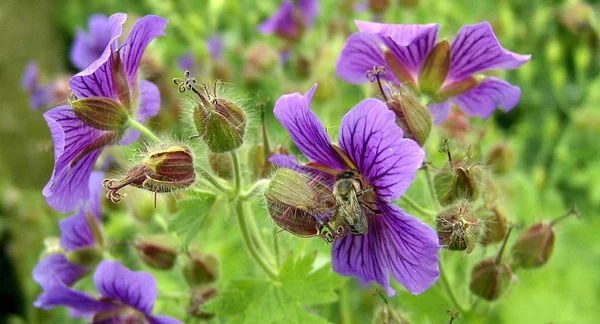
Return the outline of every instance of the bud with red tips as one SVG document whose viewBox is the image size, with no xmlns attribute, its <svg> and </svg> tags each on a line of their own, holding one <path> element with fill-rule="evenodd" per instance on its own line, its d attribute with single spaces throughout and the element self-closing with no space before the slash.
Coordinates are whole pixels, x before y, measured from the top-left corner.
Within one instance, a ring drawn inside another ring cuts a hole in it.
<svg viewBox="0 0 600 324">
<path fill-rule="evenodd" d="M 320 225 L 315 215 L 328 209 L 335 205 L 331 191 L 320 179 L 301 174 L 295 171 L 288 169 L 279 169 L 267 187 L 264 193 L 267 203 L 269 213 L 271 217 L 279 227 L 295 235 L 302 237 L 311 237 L 319 234 L 320 229 Z"/>
<path fill-rule="evenodd" d="M 476 295 L 489 301 L 495 301 L 508 288 L 512 280 L 513 276 L 511 267 L 509 265 L 502 263 L 502 257 L 511 229 L 509 229 L 502 246 L 497 256 L 480 261 L 473 269 L 471 275 L 471 280 L 468 288 Z"/>
<path fill-rule="evenodd" d="M 144 239 L 136 242 L 135 245 L 138 255 L 144 263 L 153 268 L 163 270 L 170 270 L 174 265 L 177 258 L 177 252 L 171 245 L 155 240 L 157 239 Z"/>
<path fill-rule="evenodd" d="M 513 267 L 530 268 L 535 268 L 540 267 L 547 263 L 553 251 L 555 239 L 554 225 L 563 219 L 571 215 L 579 215 L 579 212 L 574 205 L 570 211 L 549 223 L 538 223 L 533 225 L 520 235 L 511 250 L 511 254 L 513 263 Z"/>
<path fill-rule="evenodd" d="M 436 218 L 436 224 L 439 241 L 441 245 L 450 250 L 464 250 L 468 253 L 472 252 L 475 247 L 482 229 L 481 222 L 471 211 L 471 207 L 467 201 L 461 201 L 441 212 Z"/>
<path fill-rule="evenodd" d="M 118 190 L 128 185 L 158 193 L 170 192 L 191 186 L 196 180 L 192 154 L 189 148 L 179 145 L 173 145 L 164 149 L 160 149 L 147 153 L 145 158 L 142 162 L 131 168 L 123 178 L 119 180 L 115 179 L 105 179 L 103 183 L 103 187 L 108 190 L 107 197 L 117 204 L 125 196 L 117 192 Z"/>
<path fill-rule="evenodd" d="M 434 186 L 439 202 L 443 205 L 448 205 L 460 199 L 466 199 L 470 201 L 474 201 L 478 199 L 482 190 L 485 173 L 483 166 L 479 163 L 474 163 L 472 157 L 471 148 L 466 152 L 465 156 L 459 159 L 454 159 L 450 153 L 446 142 L 441 151 L 448 153 L 448 164 L 434 176 Z"/>
<path fill-rule="evenodd" d="M 494 243 L 501 242 L 506 235 L 508 229 L 506 223 L 506 219 L 497 206 L 494 206 L 490 211 L 483 219 L 485 226 L 485 230 L 480 243 L 485 246 Z"/>
<path fill-rule="evenodd" d="M 218 258 L 212 254 L 203 254 L 192 250 L 189 254 L 189 260 L 183 268 L 184 279 L 185 278 L 190 287 L 197 287 L 214 283 L 219 279 L 219 270 L 220 266 Z"/>
</svg>

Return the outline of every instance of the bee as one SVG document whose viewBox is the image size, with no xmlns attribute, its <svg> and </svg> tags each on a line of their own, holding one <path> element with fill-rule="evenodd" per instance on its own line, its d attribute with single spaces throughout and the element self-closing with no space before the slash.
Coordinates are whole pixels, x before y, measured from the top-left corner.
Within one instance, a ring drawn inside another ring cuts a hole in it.
<svg viewBox="0 0 600 324">
<path fill-rule="evenodd" d="M 333 190 L 333 195 L 335 199 L 335 214 L 334 222 L 340 222 L 354 234 L 361 235 L 366 233 L 368 229 L 368 221 L 362 204 L 358 199 L 365 191 L 362 190 L 362 183 L 357 171 L 344 171 L 337 175 Z"/>
</svg>

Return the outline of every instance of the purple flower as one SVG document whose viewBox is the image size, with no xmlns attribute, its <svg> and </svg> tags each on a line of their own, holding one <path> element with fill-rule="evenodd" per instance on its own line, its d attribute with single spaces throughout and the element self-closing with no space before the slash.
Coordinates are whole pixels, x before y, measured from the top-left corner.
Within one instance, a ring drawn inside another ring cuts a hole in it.
<svg viewBox="0 0 600 324">
<path fill-rule="evenodd" d="M 79 69 L 82 70 L 86 68 L 103 54 L 106 47 L 110 41 L 110 29 L 109 18 L 103 15 L 91 15 L 88 20 L 88 34 L 79 28 L 71 48 L 70 58 L 73 65 Z"/>
<path fill-rule="evenodd" d="M 195 64 L 193 54 L 191 53 L 187 53 L 177 58 L 177 67 L 181 70 L 186 71 L 190 71 L 192 75 L 196 74 L 197 72 L 195 68 Z"/>
<path fill-rule="evenodd" d="M 39 78 L 39 74 L 36 62 L 29 62 L 25 69 L 22 79 L 21 86 L 24 90 L 28 92 L 30 97 L 30 104 L 31 108 L 35 110 L 50 106 L 50 105 L 54 104 L 54 98 L 52 94 L 52 86 L 44 86 L 40 84 Z"/>
<path fill-rule="evenodd" d="M 359 31 L 349 37 L 336 63 L 336 74 L 346 81 L 357 84 L 369 82 L 365 72 L 372 70 L 374 66 L 383 66 L 389 73 L 384 78 L 390 82 L 407 86 L 431 98 L 429 108 L 435 123 L 442 123 L 446 118 L 452 103 L 471 116 L 489 117 L 496 107 L 502 107 L 504 111 L 509 111 L 517 104 L 520 96 L 520 88 L 500 79 L 489 77 L 482 78 L 477 75 L 492 69 L 516 69 L 530 59 L 530 55 L 521 55 L 508 51 L 501 46 L 488 22 L 462 26 L 451 45 L 445 40 L 436 44 L 439 25 L 435 24 L 417 25 L 397 25 L 355 21 Z"/>
<path fill-rule="evenodd" d="M 61 233 L 60 240 L 60 244 L 66 253 L 72 252 L 77 253 L 78 250 L 89 249 L 101 245 L 100 228 L 100 199 L 102 195 L 102 190 L 103 172 L 92 172 L 89 182 L 90 195 L 88 200 L 80 203 L 78 211 L 69 217 L 64 219 L 59 222 L 59 226 Z M 53 254 L 41 260 L 35 267 L 32 274 L 35 281 L 43 287 L 48 280 L 59 279 L 64 285 L 71 285 L 84 275 L 89 271 L 89 267 L 78 265 L 73 263 L 68 260 L 65 254 Z"/>
<path fill-rule="evenodd" d="M 210 36 L 206 44 L 207 46 L 208 52 L 212 60 L 216 62 L 220 61 L 223 57 L 224 45 L 225 45 L 222 37 L 218 35 L 213 35 L 211 36 Z"/>
<path fill-rule="evenodd" d="M 355 170 L 360 175 L 363 185 L 362 190 L 373 189 L 359 197 L 374 208 L 364 208 L 368 219 L 368 231 L 363 235 L 349 234 L 334 240 L 332 252 L 332 269 L 343 275 L 356 276 L 363 282 L 375 281 L 385 288 L 389 296 L 396 293 L 390 286 L 389 275 L 398 281 L 411 293 L 418 294 L 430 287 L 439 276 L 437 252 L 439 247 L 436 234 L 430 227 L 402 210 L 391 201 L 399 198 L 411 183 L 424 158 L 424 153 L 417 143 L 409 139 L 404 139 L 402 130 L 396 125 L 394 113 L 388 109 L 384 103 L 375 99 L 366 99 L 350 110 L 342 119 L 337 146 L 331 142 L 323 126 L 309 107 L 316 85 L 303 96 L 298 93 L 281 96 L 275 104 L 274 115 L 288 132 L 296 145 L 310 162 L 305 166 L 298 166 L 290 157 L 278 155 L 269 160 L 275 164 L 297 170 L 313 169 L 312 173 L 319 173 L 330 182 L 341 172 Z M 372 209 L 381 213 L 375 214 Z"/>
<path fill-rule="evenodd" d="M 118 262 L 105 260 L 98 265 L 93 277 L 94 285 L 100 294 L 100 298 L 94 298 L 86 294 L 68 287 L 57 277 L 50 273 L 49 278 L 42 286 L 45 291 L 34 301 L 34 306 L 45 309 L 49 309 L 56 306 L 67 306 L 78 314 L 84 314 L 92 318 L 94 323 L 129 323 L 146 321 L 150 323 L 163 324 L 182 323 L 172 317 L 151 315 L 157 295 L 156 280 L 151 274 L 144 272 L 138 272 L 130 271 Z"/>
<path fill-rule="evenodd" d="M 318 4 L 317 0 L 298 0 L 295 6 L 290 0 L 284 0 L 276 13 L 267 20 L 258 26 L 258 31 L 263 34 L 276 34 L 284 38 L 295 40 L 299 38 L 305 30 L 307 30 L 311 28 L 318 13 Z"/>
<path fill-rule="evenodd" d="M 157 16 L 149 15 L 137 20 L 123 45 L 119 45 L 116 40 L 122 35 L 122 26 L 126 19 L 126 14 L 118 13 L 109 17 L 110 41 L 101 56 L 88 67 L 70 79 L 70 87 L 77 99 L 100 97 L 113 101 L 126 108 L 132 118 L 141 123 L 149 117 L 157 114 L 160 106 L 160 95 L 158 89 L 153 83 L 137 79 L 137 70 L 144 51 L 149 42 L 156 37 L 162 35 L 167 21 Z M 60 212 L 68 212 L 74 209 L 80 199 L 89 195 L 87 184 L 90 174 L 95 162 L 105 146 L 117 144 L 128 144 L 137 139 L 139 133 L 130 129 L 123 131 L 110 131 L 93 128 L 79 119 L 69 105 L 63 105 L 46 112 L 44 116 L 48 124 L 54 143 L 55 163 L 53 173 L 43 192 L 49 205 Z"/>
</svg>

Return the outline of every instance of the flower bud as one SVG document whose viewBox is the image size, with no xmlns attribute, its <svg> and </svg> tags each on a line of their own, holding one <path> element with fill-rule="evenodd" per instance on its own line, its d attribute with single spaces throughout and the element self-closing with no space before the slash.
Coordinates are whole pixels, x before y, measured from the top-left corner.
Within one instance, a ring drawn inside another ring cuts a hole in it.
<svg viewBox="0 0 600 324">
<path fill-rule="evenodd" d="M 376 14 L 380 14 L 385 12 L 388 8 L 390 4 L 390 0 L 368 0 L 368 6 L 370 11 Z"/>
<path fill-rule="evenodd" d="M 100 130 L 117 131 L 121 131 L 127 128 L 127 124 L 129 116 L 126 108 L 116 101 L 102 97 L 90 97 L 86 98 L 69 101 L 72 108 L 76 116 L 87 125 Z"/>
<path fill-rule="evenodd" d="M 174 265 L 177 258 L 177 251 L 172 247 L 167 244 L 151 239 L 144 239 L 136 242 L 135 245 L 138 255 L 145 264 L 153 268 L 163 270 L 170 270 Z"/>
<path fill-rule="evenodd" d="M 91 266 L 95 265 L 100 262 L 103 258 L 103 252 L 98 246 L 94 245 L 94 246 L 85 247 L 70 251 L 65 254 L 66 258 L 72 263 L 82 266 Z"/>
<path fill-rule="evenodd" d="M 184 277 L 190 287 L 196 287 L 209 284 L 214 283 L 218 280 L 220 266 L 218 258 L 212 254 L 202 254 L 192 250 L 189 254 L 189 260 L 183 269 Z"/>
<path fill-rule="evenodd" d="M 233 175 L 233 167 L 232 162 L 231 155 L 227 154 L 216 153 L 208 152 L 208 158 L 211 169 L 220 177 L 226 179 L 232 179 Z"/>
<path fill-rule="evenodd" d="M 279 169 L 269 184 L 264 193 L 267 203 L 269 213 L 271 217 L 279 227 L 295 235 L 302 237 L 307 237 L 314 236 L 319 234 L 319 224 L 314 215 L 335 205 L 330 189 L 317 178 L 312 178 L 289 169 Z"/>
<path fill-rule="evenodd" d="M 479 163 L 472 163 L 471 154 L 469 149 L 464 157 L 454 161 L 448 152 L 449 159 L 448 164 L 434 176 L 434 187 L 440 203 L 443 205 L 448 205 L 460 199 L 466 199 L 470 201 L 474 201 L 478 199 L 482 189 L 485 174 L 484 169 Z"/>
<path fill-rule="evenodd" d="M 427 55 L 422 65 L 419 73 L 418 82 L 419 90 L 424 93 L 435 96 L 445 80 L 449 70 L 450 64 L 450 45 L 447 40 L 443 40 L 434 46 L 432 50 Z"/>
<path fill-rule="evenodd" d="M 386 102 L 390 110 L 392 110 L 396 115 L 396 122 L 400 128 L 404 131 L 404 136 L 413 139 L 421 146 L 423 146 L 431 133 L 432 121 L 429 111 L 412 95 L 408 91 L 404 94 L 392 94 L 391 98 Z"/>
<path fill-rule="evenodd" d="M 194 89 L 199 98 L 194 98 L 193 116 L 193 121 L 199 137 L 206 143 L 211 151 L 215 153 L 222 153 L 231 151 L 240 147 L 243 143 L 247 118 L 243 110 L 230 100 L 217 96 L 217 85 L 215 85 L 211 93 L 205 85 L 203 88 L 203 93 Z"/>
<path fill-rule="evenodd" d="M 514 166 L 515 162 L 514 154 L 513 153 L 506 143 L 499 143 L 494 146 L 490 151 L 488 156 L 487 163 L 492 169 L 495 173 L 500 175 L 505 174 Z"/>
<path fill-rule="evenodd" d="M 103 187 L 108 190 L 107 197 L 115 203 L 120 202 L 123 197 L 118 190 L 128 185 L 158 193 L 170 192 L 191 186 L 195 181 L 195 174 L 193 162 L 193 157 L 191 151 L 186 147 L 178 145 L 174 145 L 167 148 L 147 153 L 147 157 L 140 163 L 129 170 L 125 177 L 119 180 L 113 179 L 105 179 L 103 183 Z"/>
<path fill-rule="evenodd" d="M 205 312 L 202 308 L 208 301 L 212 299 L 218 295 L 218 289 L 214 287 L 210 286 L 204 286 L 200 287 L 197 287 L 192 290 L 192 294 L 189 306 L 187 307 L 186 312 L 191 315 L 199 319 L 208 320 L 214 317 L 215 314 Z"/>
<path fill-rule="evenodd" d="M 242 54 L 245 60 L 245 65 L 243 71 L 243 76 L 246 83 L 255 83 L 261 80 L 264 75 L 269 75 L 277 68 L 279 60 L 279 53 L 271 46 L 263 42 L 254 42 L 250 47 L 245 50 Z"/>
<path fill-rule="evenodd" d="M 502 257 L 506 244 L 509 235 L 511 230 L 509 229 L 502 246 L 497 256 L 480 261 L 473 269 L 471 275 L 471 280 L 468 288 L 475 294 L 489 301 L 495 301 L 509 286 L 513 276 L 511 268 L 509 265 L 502 263 Z"/>
<path fill-rule="evenodd" d="M 485 230 L 480 243 L 485 246 L 494 243 L 501 242 L 506 235 L 507 231 L 506 219 L 500 211 L 498 207 L 493 207 L 488 215 L 484 218 Z"/>
<path fill-rule="evenodd" d="M 409 324 L 410 322 L 402 315 L 400 311 L 394 310 L 390 305 L 386 303 L 380 307 L 380 308 L 376 313 L 372 323 L 375 324 L 379 324 L 383 323 L 390 324 Z"/>
<path fill-rule="evenodd" d="M 514 267 L 529 268 L 535 268 L 540 267 L 546 264 L 552 254 L 555 240 L 554 225 L 564 219 L 571 215 L 579 215 L 579 212 L 574 205 L 571 210 L 563 215 L 548 223 L 538 223 L 531 226 L 518 237 L 511 250 L 511 254 Z"/>
<path fill-rule="evenodd" d="M 441 212 L 436 218 L 436 227 L 440 245 L 445 247 L 450 250 L 464 250 L 468 253 L 472 252 L 478 240 L 481 230 L 481 222 L 473 214 L 467 201 L 461 201 Z"/>
</svg>

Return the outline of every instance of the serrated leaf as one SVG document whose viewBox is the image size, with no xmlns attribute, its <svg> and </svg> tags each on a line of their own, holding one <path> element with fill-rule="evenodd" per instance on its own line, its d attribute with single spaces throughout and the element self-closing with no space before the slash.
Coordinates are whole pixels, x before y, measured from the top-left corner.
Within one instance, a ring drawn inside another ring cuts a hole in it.
<svg viewBox="0 0 600 324">
<path fill-rule="evenodd" d="M 327 321 L 307 311 L 302 305 L 315 305 L 333 302 L 338 299 L 334 290 L 342 286 L 345 279 L 332 272 L 328 264 L 316 270 L 312 269 L 317 254 L 306 254 L 294 260 L 292 256 L 288 257 L 283 264 L 277 281 L 263 280 L 241 280 L 233 281 L 225 291 L 206 305 L 206 310 L 230 318 L 234 317 L 233 323 L 279 323 L 283 322 L 290 323 L 327 323 Z"/>
<path fill-rule="evenodd" d="M 169 231 L 177 233 L 183 240 L 184 250 L 188 247 L 193 238 L 196 236 L 215 201 L 216 197 L 213 193 L 205 192 L 201 192 L 192 197 L 183 199 L 178 202 L 178 211 L 169 223 L 168 227 Z"/>
</svg>

